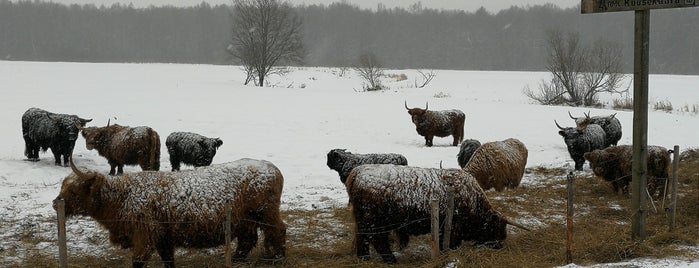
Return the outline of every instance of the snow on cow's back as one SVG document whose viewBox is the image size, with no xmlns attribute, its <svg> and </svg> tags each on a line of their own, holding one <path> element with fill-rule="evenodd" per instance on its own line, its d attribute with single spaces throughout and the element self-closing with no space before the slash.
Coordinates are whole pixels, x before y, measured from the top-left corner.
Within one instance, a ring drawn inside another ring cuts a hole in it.
<svg viewBox="0 0 699 268">
<path fill-rule="evenodd" d="M 122 211 L 124 217 L 137 216 L 139 211 L 147 211 L 155 207 L 161 208 L 163 212 L 181 217 L 214 217 L 233 200 L 242 198 L 240 191 L 253 190 L 260 191 L 274 183 L 282 184 L 284 182 L 274 182 L 280 172 L 272 163 L 263 160 L 241 159 L 236 161 L 192 169 L 174 172 L 145 171 L 121 176 L 108 177 L 107 182 L 114 191 L 106 191 L 102 194 L 108 199 L 118 200 L 117 195 L 122 195 L 124 190 L 129 192 L 123 206 L 126 210 Z"/>
<path fill-rule="evenodd" d="M 370 164 L 360 166 L 354 169 L 355 176 L 352 181 L 347 182 L 348 191 L 360 191 L 369 195 L 384 198 L 388 201 L 404 208 L 413 208 L 423 211 L 429 211 L 430 200 L 436 198 L 440 204 L 440 210 L 446 204 L 447 188 L 450 185 L 457 187 L 456 197 L 460 200 L 470 203 L 469 207 L 475 208 L 477 199 L 486 197 L 483 191 L 471 175 L 460 169 L 444 169 L 424 168 L 386 164 Z"/>
</svg>

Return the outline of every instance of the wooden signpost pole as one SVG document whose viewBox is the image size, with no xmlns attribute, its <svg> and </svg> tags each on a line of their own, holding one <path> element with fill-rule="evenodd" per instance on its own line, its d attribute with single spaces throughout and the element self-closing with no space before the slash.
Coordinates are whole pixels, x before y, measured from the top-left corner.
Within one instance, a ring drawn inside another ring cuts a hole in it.
<svg viewBox="0 0 699 268">
<path fill-rule="evenodd" d="M 645 228 L 646 218 L 646 197 L 645 193 L 647 177 L 647 165 L 647 137 L 648 115 L 648 85 L 649 63 L 649 45 L 650 9 L 697 7 L 696 0 L 581 0 L 581 14 L 623 11 L 635 11 L 634 66 L 634 93 L 633 142 L 632 187 L 632 239 L 637 240 L 644 240 L 646 236 Z"/>
</svg>

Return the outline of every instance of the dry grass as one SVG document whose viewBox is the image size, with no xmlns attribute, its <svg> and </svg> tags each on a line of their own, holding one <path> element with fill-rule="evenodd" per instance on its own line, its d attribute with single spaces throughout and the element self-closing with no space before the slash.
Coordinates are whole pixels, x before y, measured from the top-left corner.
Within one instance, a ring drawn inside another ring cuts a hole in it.
<svg viewBox="0 0 699 268">
<path fill-rule="evenodd" d="M 614 194 L 609 183 L 589 175 L 578 176 L 575 183 L 574 262 L 581 265 L 622 261 L 638 257 L 663 258 L 668 256 L 698 258 L 697 254 L 684 251 L 679 247 L 685 245 L 696 246 L 699 242 L 699 150 L 692 149 L 683 151 L 680 167 L 676 226 L 673 232 L 668 232 L 668 218 L 664 212 L 655 213 L 649 205 L 647 221 L 647 240 L 639 242 L 631 239 L 630 213 L 630 198 Z M 548 182 L 532 187 L 523 187 L 498 193 L 493 191 L 487 192 L 492 204 L 505 215 L 519 222 L 534 227 L 530 232 L 510 227 L 505 247 L 499 250 L 476 248 L 466 244 L 457 250 L 445 253 L 440 260 L 433 261 L 430 257 L 429 238 L 425 236 L 412 238 L 410 246 L 402 252 L 397 252 L 398 264 L 390 267 L 441 267 L 448 263 L 451 267 L 553 267 L 565 264 L 566 235 L 565 219 L 567 194 L 564 177 L 568 171 L 563 169 L 533 168 L 527 172 Z M 386 267 L 374 252 L 370 261 L 360 261 L 353 254 L 353 228 L 352 218 L 347 207 L 309 211 L 301 210 L 283 211 L 283 217 L 288 226 L 287 237 L 287 259 L 280 263 L 273 264 L 260 259 L 262 255 L 258 247 L 253 252 L 246 263 L 238 263 L 236 267 Z M 130 267 L 130 251 L 112 247 L 106 256 L 69 256 L 70 267 Z M 224 267 L 223 247 L 206 250 L 178 250 L 176 260 L 178 267 Z M 55 253 L 33 250 L 29 257 L 22 263 L 9 267 L 57 267 Z M 156 253 L 149 267 L 160 267 Z M 16 237 L 34 244 L 41 242 L 29 237 Z M 0 252 L 0 257 L 10 252 Z"/>
</svg>

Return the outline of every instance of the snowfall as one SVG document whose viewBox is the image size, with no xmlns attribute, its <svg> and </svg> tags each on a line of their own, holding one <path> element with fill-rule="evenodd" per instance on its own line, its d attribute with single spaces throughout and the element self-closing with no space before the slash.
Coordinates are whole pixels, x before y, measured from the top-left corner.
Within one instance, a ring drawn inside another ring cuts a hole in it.
<svg viewBox="0 0 699 268">
<path fill-rule="evenodd" d="M 35 228 L 44 241 L 55 241 L 57 227 L 44 220 L 56 216 L 51 204 L 58 193 L 62 179 L 72 171 L 68 168 L 55 165 L 51 152 L 40 154 L 40 162 L 25 161 L 20 118 L 31 107 L 93 119 L 87 126 L 105 126 L 108 122 L 131 126 L 150 126 L 161 136 L 161 171 L 170 171 L 170 166 L 164 140 L 173 131 L 188 131 L 222 139 L 224 143 L 215 156 L 213 163 L 222 163 L 244 158 L 264 159 L 272 162 L 281 170 L 285 178 L 282 209 L 318 209 L 346 206 L 347 195 L 337 173 L 326 166 L 326 155 L 331 149 L 340 148 L 356 153 L 399 153 L 405 156 L 411 166 L 434 168 L 457 168 L 457 147 L 451 146 L 451 137 L 434 139 L 434 147 L 426 147 L 424 139 L 417 134 L 404 105 L 423 108 L 428 104 L 430 110 L 461 109 L 466 115 L 465 138 L 484 142 L 516 138 L 522 141 L 529 150 L 527 167 L 560 167 L 573 169 L 573 165 L 554 120 L 564 126 L 574 126 L 567 112 L 575 116 L 616 114 L 624 129 L 624 134 L 619 144 L 631 144 L 633 112 L 610 109 L 613 99 L 625 99 L 625 95 L 600 95 L 604 108 L 587 108 L 537 105 L 522 93 L 525 86 L 537 90 L 540 82 L 550 76 L 544 72 L 512 72 L 433 70 L 435 77 L 424 89 L 415 87 L 424 81 L 418 70 L 387 70 L 383 82 L 385 90 L 366 93 L 362 80 L 352 69 L 330 68 L 290 67 L 285 75 L 270 76 L 266 87 L 243 86 L 245 76 L 240 66 L 170 64 L 57 63 L 0 61 L 0 221 L 0 257 L 0 266 L 22 262 L 32 250 L 58 253 L 56 242 L 42 242 L 29 249 L 15 238 L 28 227 Z M 667 147 L 696 148 L 699 142 L 699 76 L 651 75 L 649 85 L 648 144 Z M 87 150 L 83 137 L 78 138 L 73 155 L 77 166 L 105 173 L 110 170 L 107 161 L 96 152 Z M 641 259 L 615 264 L 601 264 L 597 266 L 699 267 L 696 259 Z M 79 227 L 69 220 L 68 232 L 85 237 L 106 232 L 95 224 Z M 70 239 L 68 252 L 78 252 L 94 245 L 79 239 Z M 652 108 L 657 102 L 672 103 L 673 112 L 657 111 Z M 522 185 L 535 185 L 536 177 L 525 176 Z M 138 166 L 126 166 L 125 172 L 139 172 Z M 101 250 L 111 250 L 105 241 Z M 632 83 L 629 75 L 623 87 Z M 699 247 L 687 249 L 699 254 Z M 407 79 L 398 79 L 403 73 Z"/>
</svg>

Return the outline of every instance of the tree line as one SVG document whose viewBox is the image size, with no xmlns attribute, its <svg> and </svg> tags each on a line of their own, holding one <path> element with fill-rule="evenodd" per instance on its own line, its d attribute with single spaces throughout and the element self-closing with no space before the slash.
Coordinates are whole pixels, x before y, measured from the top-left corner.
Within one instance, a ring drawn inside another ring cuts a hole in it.
<svg viewBox="0 0 699 268">
<path fill-rule="evenodd" d="M 551 4 L 526 7 L 513 7 L 494 13 L 482 8 L 473 12 L 429 9 L 418 2 L 407 8 L 386 8 L 379 4 L 376 9 L 365 9 L 343 2 L 326 5 L 300 5 L 292 7 L 302 20 L 301 29 L 305 54 L 302 66 L 318 66 L 351 67 L 357 65 L 361 55 L 369 53 L 376 55 L 384 67 L 393 68 L 545 71 L 548 48 L 546 33 L 551 30 L 580 33 L 581 42 L 591 43 L 601 38 L 620 46 L 624 71 L 631 72 L 633 64 L 633 12 L 623 12 L 581 15 L 579 8 L 563 9 Z M 212 6 L 204 2 L 193 7 L 174 7 L 170 6 L 138 8 L 128 5 L 97 6 L 93 5 L 68 5 L 39 1 L 18 1 L 0 0 L 0 59 L 9 60 L 101 62 L 150 62 L 218 64 L 241 64 L 226 51 L 232 37 L 232 9 L 227 5 Z M 650 60 L 652 73 L 699 74 L 699 14 L 695 8 L 652 10 L 651 27 Z"/>
</svg>

